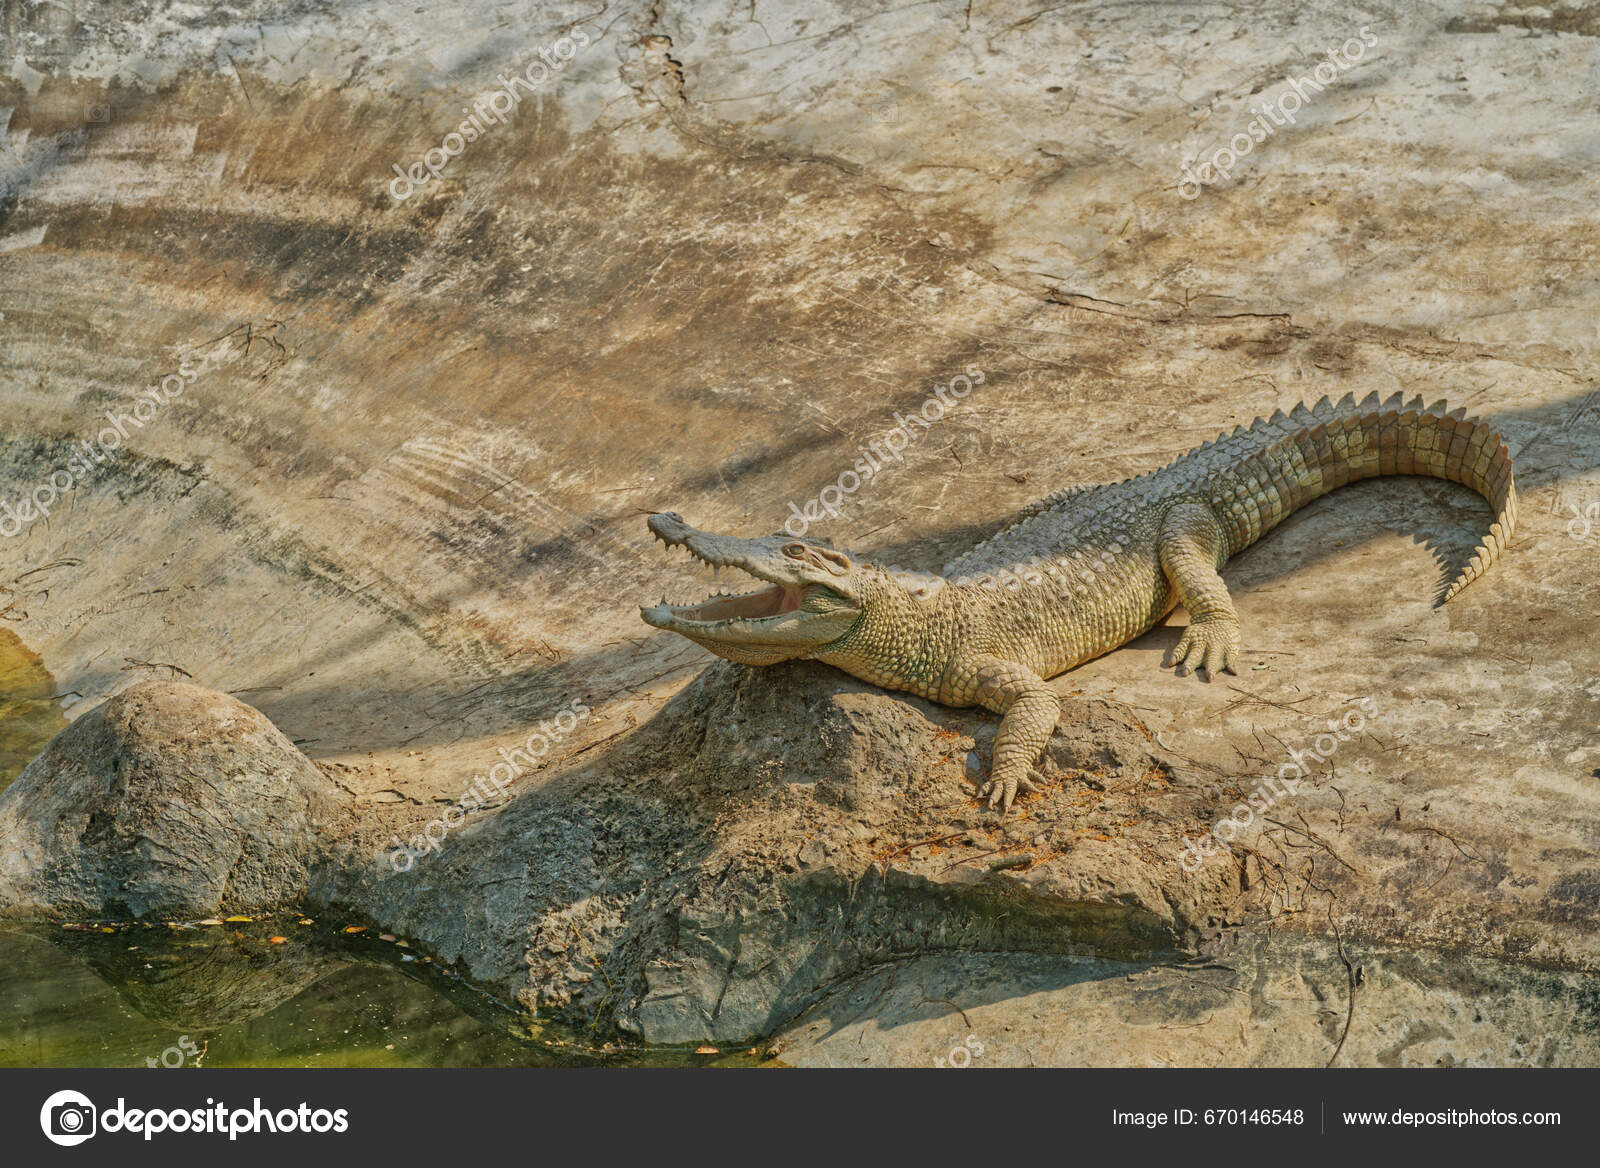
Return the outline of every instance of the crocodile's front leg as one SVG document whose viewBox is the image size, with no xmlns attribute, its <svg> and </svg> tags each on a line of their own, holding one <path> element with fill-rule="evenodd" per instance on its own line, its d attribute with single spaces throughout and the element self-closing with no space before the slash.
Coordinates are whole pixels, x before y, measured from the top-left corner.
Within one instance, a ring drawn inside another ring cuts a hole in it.
<svg viewBox="0 0 1600 1168">
<path fill-rule="evenodd" d="M 1060 712 L 1060 699 L 1037 672 L 1020 663 L 986 655 L 971 662 L 969 676 L 976 689 L 972 700 L 1003 717 L 995 741 L 993 763 L 989 779 L 980 789 L 979 796 L 989 795 L 989 806 L 1004 815 L 1018 792 L 1039 790 L 1034 781 L 1042 776 L 1033 768 L 1055 728 Z"/>
<path fill-rule="evenodd" d="M 1164 518 L 1158 542 L 1161 563 L 1189 617 L 1191 622 L 1163 665 L 1176 665 L 1180 671 L 1204 668 L 1208 680 L 1219 670 L 1234 672 L 1241 643 L 1240 622 L 1218 569 L 1227 557 L 1227 538 L 1213 510 L 1200 504 L 1187 503 L 1174 506 Z"/>
</svg>

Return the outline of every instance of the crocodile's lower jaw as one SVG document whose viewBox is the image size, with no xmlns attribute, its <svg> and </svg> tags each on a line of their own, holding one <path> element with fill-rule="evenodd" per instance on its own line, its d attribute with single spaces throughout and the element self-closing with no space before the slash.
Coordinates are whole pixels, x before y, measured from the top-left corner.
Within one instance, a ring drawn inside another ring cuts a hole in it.
<svg viewBox="0 0 1600 1168">
<path fill-rule="evenodd" d="M 687 637 L 724 658 L 746 664 L 768 664 L 809 655 L 843 636 L 859 614 L 856 610 L 825 613 L 804 611 L 805 586 L 774 584 L 753 593 L 712 597 L 696 605 L 673 605 L 665 602 L 640 610 L 642 619 L 652 626 Z"/>
<path fill-rule="evenodd" d="M 804 599 L 804 587 L 775 584 L 752 593 L 714 596 L 696 605 L 679 606 L 667 604 L 664 600 L 657 607 L 641 610 L 647 623 L 676 631 L 699 627 L 707 630 L 736 623 L 751 624 L 798 610 Z M 654 615 L 675 622 L 670 626 L 653 618 Z"/>
<path fill-rule="evenodd" d="M 808 650 L 802 646 L 772 646 L 713 639 L 690 630 L 671 626 L 658 626 L 681 635 L 722 658 L 741 664 L 761 666 L 772 665 L 808 655 Z"/>
</svg>

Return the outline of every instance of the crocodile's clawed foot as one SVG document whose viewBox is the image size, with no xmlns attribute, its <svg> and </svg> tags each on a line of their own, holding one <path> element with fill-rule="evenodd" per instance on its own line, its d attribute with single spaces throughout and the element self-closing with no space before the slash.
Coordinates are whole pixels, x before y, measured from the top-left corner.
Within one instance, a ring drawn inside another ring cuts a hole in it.
<svg viewBox="0 0 1600 1168">
<path fill-rule="evenodd" d="M 1023 776 L 996 777 L 983 784 L 978 793 L 980 798 L 988 796 L 990 809 L 999 811 L 1000 816 L 1004 817 L 1019 792 L 1040 792 L 1045 779 L 1037 769 L 1029 769 Z"/>
<path fill-rule="evenodd" d="M 1221 617 L 1193 622 L 1187 627 L 1180 640 L 1163 662 L 1164 667 L 1176 666 L 1177 676 L 1183 676 L 1203 669 L 1207 681 L 1212 680 L 1220 670 L 1237 674 L 1236 664 L 1241 647 L 1241 631 L 1238 621 Z"/>
</svg>

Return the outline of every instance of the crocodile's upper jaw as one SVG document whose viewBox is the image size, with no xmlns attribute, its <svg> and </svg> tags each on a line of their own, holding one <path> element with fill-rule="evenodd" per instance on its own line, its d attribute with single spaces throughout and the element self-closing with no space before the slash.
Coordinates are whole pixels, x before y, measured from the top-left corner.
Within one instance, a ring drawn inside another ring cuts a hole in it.
<svg viewBox="0 0 1600 1168">
<path fill-rule="evenodd" d="M 697 559 L 716 568 L 735 567 L 769 584 L 753 592 L 715 595 L 695 605 L 671 605 L 664 600 L 654 607 L 641 607 L 641 618 L 652 626 L 683 635 L 724 658 L 742 663 L 763 665 L 813 655 L 846 634 L 861 614 L 861 601 L 851 581 L 852 564 L 842 554 L 778 536 L 750 541 L 696 530 L 670 512 L 650 517 L 649 528 L 668 547 L 683 546 Z"/>
</svg>

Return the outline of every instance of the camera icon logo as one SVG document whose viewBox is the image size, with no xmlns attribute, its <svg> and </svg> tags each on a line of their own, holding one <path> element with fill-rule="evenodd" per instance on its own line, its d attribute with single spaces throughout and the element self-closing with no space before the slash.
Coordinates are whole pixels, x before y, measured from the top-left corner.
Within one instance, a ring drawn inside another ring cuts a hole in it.
<svg viewBox="0 0 1600 1168">
<path fill-rule="evenodd" d="M 40 1114 L 41 1127 L 46 1137 L 58 1146 L 73 1146 L 79 1144 L 95 1135 L 97 1130 L 97 1108 L 87 1097 L 77 1091 L 63 1090 L 52 1094 L 43 1104 Z"/>
</svg>

